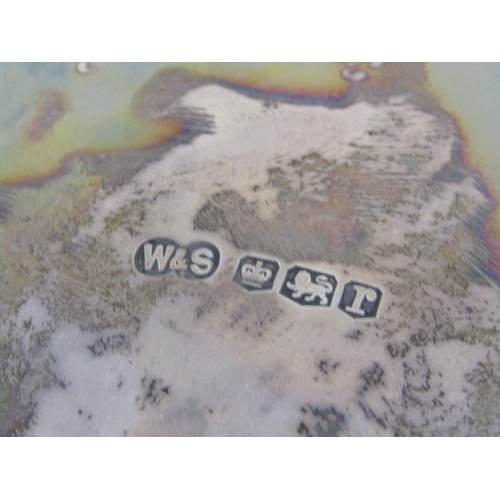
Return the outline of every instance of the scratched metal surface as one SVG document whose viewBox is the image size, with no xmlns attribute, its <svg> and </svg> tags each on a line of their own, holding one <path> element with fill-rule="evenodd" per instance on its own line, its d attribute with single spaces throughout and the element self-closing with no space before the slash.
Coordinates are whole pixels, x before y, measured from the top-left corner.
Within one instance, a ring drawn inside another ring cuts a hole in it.
<svg viewBox="0 0 500 500">
<path fill-rule="evenodd" d="M 489 103 L 500 97 L 499 65 L 370 63 L 308 64 L 74 64 L 8 64 L 0 66 L 0 435 L 321 436 L 499 435 L 500 431 L 499 282 L 498 145 L 494 133 L 498 117 Z"/>
</svg>

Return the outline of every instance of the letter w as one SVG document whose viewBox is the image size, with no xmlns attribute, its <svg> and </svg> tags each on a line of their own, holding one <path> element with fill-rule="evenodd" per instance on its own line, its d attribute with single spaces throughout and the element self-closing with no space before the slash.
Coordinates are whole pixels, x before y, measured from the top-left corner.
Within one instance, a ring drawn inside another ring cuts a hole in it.
<svg viewBox="0 0 500 500">
<path fill-rule="evenodd" d="M 159 243 L 156 247 L 153 253 L 153 245 L 148 243 L 144 245 L 145 270 L 150 271 L 156 262 L 158 262 L 158 271 L 162 272 L 165 268 L 168 262 L 175 250 L 175 245 L 168 245 L 163 253 L 163 245 Z"/>
</svg>

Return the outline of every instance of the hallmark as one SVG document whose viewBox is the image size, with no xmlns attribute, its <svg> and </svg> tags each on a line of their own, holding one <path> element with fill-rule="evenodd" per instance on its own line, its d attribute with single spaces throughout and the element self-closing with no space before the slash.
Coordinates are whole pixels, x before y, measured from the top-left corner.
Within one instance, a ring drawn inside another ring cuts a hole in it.
<svg viewBox="0 0 500 500">
<path fill-rule="evenodd" d="M 201 279 L 210 277 L 218 269 L 220 262 L 220 253 L 216 246 L 208 242 L 198 241 L 182 247 L 173 240 L 165 238 L 154 238 L 140 245 L 134 256 L 135 267 L 140 273 L 150 276 L 159 276 L 174 272 L 188 279 Z M 332 274 L 298 265 L 294 265 L 288 268 L 278 293 L 301 306 L 330 307 L 338 284 L 337 278 Z M 251 255 L 244 255 L 239 261 L 233 279 L 235 283 L 250 292 L 263 292 L 272 290 L 281 266 L 277 260 Z M 380 288 L 356 281 L 350 281 L 344 285 L 337 308 L 355 319 L 376 317 L 383 294 Z"/>
<path fill-rule="evenodd" d="M 249 291 L 258 291 L 269 290 L 273 288 L 274 282 L 280 267 L 278 261 L 247 255 L 240 259 L 237 269 L 233 278 L 233 281 Z"/>
<path fill-rule="evenodd" d="M 345 312 L 354 318 L 359 318 L 363 317 L 368 318 L 376 316 L 380 302 L 382 297 L 382 293 L 380 289 L 372 286 L 357 282 L 351 281 L 345 285 L 341 299 L 338 307 Z"/>
<path fill-rule="evenodd" d="M 301 305 L 310 306 L 323 306 L 327 307 L 331 305 L 333 295 L 337 285 L 337 279 L 332 275 L 298 266 L 295 266 L 288 269 L 279 294 L 281 294 Z"/>
</svg>

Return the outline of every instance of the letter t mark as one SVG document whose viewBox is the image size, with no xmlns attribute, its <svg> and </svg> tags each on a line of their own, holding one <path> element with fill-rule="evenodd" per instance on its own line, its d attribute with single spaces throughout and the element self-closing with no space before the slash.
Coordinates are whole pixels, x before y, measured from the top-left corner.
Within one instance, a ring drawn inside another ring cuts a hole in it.
<svg viewBox="0 0 500 500">
<path fill-rule="evenodd" d="M 381 290 L 375 287 L 356 282 L 350 282 L 345 285 L 339 307 L 340 309 L 355 318 L 367 318 L 376 316 L 382 295 Z"/>
</svg>

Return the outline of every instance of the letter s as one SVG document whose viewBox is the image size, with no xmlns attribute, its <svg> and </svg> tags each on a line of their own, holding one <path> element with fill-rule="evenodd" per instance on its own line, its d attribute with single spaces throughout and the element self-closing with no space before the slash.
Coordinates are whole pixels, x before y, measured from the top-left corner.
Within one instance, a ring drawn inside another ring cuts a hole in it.
<svg viewBox="0 0 500 500">
<path fill-rule="evenodd" d="M 195 274 L 202 277 L 210 274 L 214 266 L 214 261 L 213 263 L 214 256 L 213 252 L 208 248 L 202 247 L 196 249 L 192 251 L 191 255 L 191 259 L 192 263 L 189 269 Z"/>
</svg>

